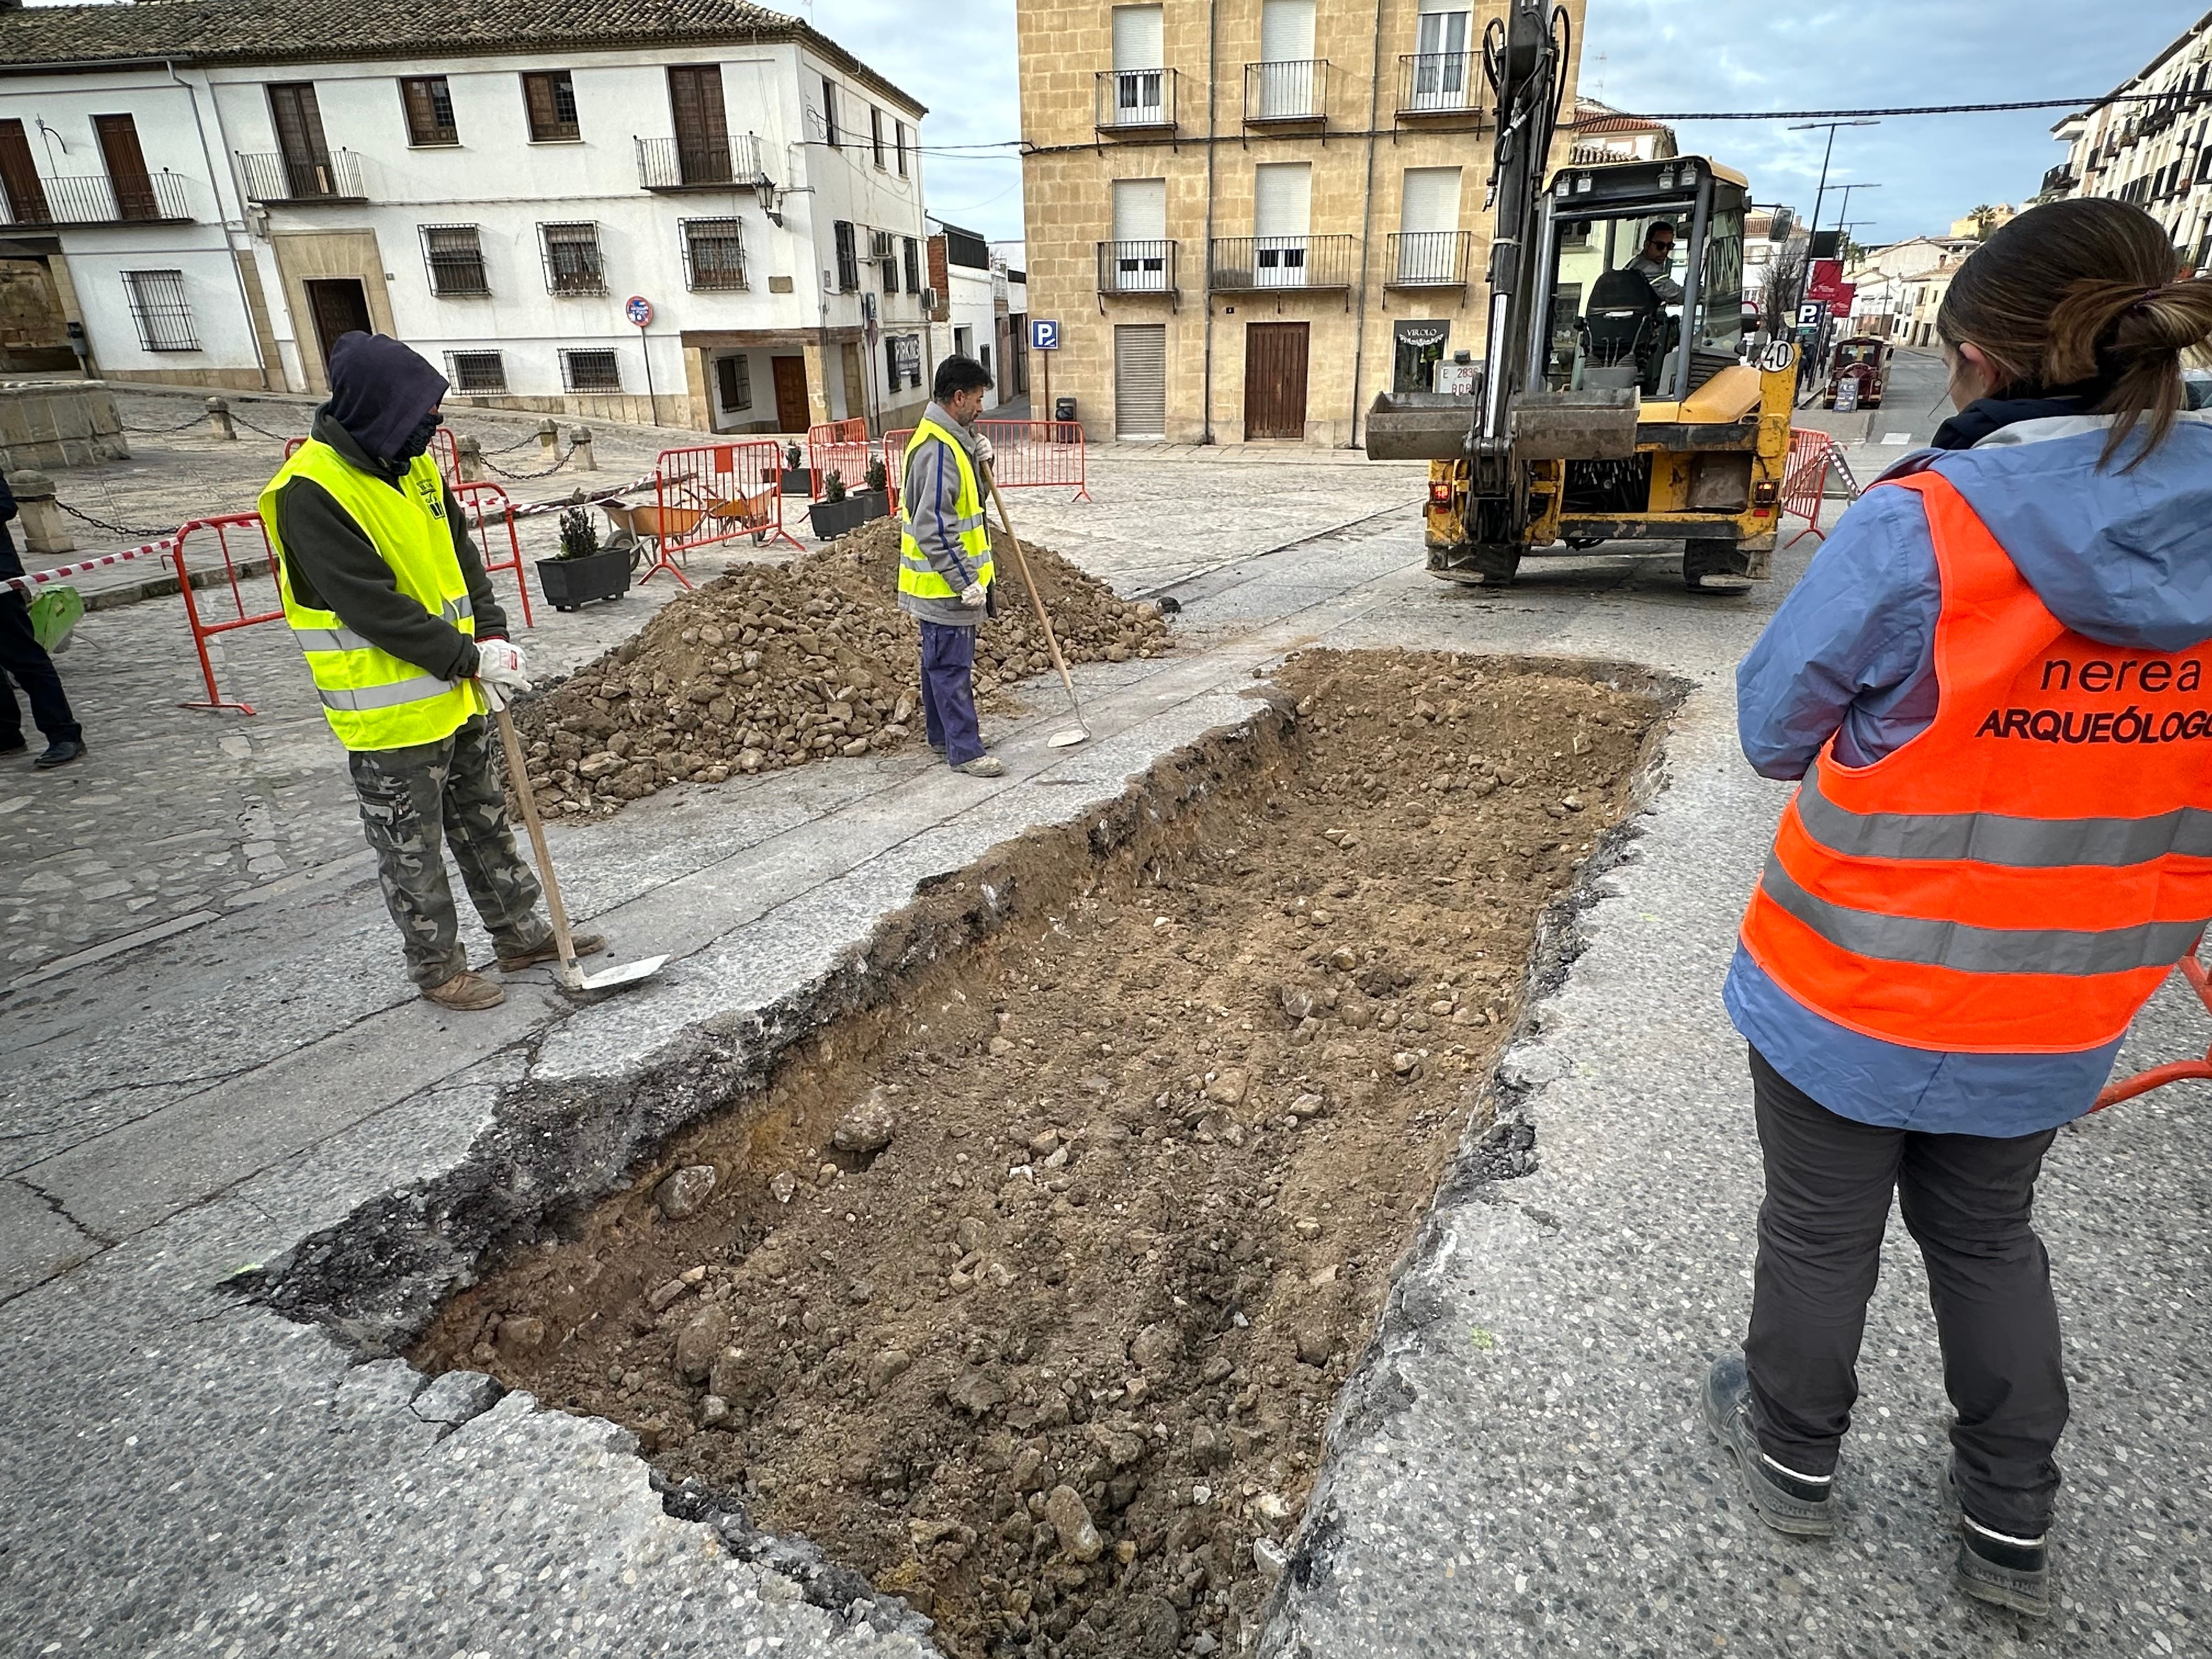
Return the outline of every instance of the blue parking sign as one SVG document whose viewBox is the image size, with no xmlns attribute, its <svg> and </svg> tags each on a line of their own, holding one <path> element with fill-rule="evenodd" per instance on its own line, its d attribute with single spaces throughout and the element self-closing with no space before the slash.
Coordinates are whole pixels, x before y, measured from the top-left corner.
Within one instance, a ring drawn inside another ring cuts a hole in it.
<svg viewBox="0 0 2212 1659">
<path fill-rule="evenodd" d="M 1042 351 L 1057 350 L 1060 343 L 1060 325 L 1055 319 L 1032 319 L 1030 324 L 1030 343 L 1033 349 Z"/>
</svg>

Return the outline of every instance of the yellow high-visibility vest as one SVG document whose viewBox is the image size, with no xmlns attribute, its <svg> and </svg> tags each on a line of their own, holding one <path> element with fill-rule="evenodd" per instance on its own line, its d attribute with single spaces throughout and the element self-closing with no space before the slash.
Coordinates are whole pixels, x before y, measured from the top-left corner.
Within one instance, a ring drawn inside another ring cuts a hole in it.
<svg viewBox="0 0 2212 1659">
<path fill-rule="evenodd" d="M 447 736 L 478 711 L 477 696 L 470 681 L 448 681 L 380 649 L 347 627 L 335 612 L 303 605 L 294 593 L 277 523 L 277 496 L 291 478 L 306 477 L 323 488 L 362 530 L 391 568 L 399 591 L 473 637 L 472 606 L 453 544 L 441 474 L 429 455 L 416 456 L 398 487 L 354 466 L 328 444 L 311 440 L 289 459 L 258 497 L 258 508 L 277 562 L 280 592 L 287 619 L 307 659 L 330 726 L 349 750 L 385 750 L 431 743 Z"/>
<path fill-rule="evenodd" d="M 902 473 L 909 470 L 913 453 L 925 441 L 940 441 L 954 457 L 959 480 L 953 527 L 977 580 L 988 589 L 994 579 L 993 556 L 975 471 L 966 448 L 946 428 L 925 418 L 914 432 L 904 453 Z M 936 601 L 957 599 L 959 592 L 936 571 L 913 532 L 911 491 L 902 500 L 902 538 L 898 592 Z"/>
</svg>

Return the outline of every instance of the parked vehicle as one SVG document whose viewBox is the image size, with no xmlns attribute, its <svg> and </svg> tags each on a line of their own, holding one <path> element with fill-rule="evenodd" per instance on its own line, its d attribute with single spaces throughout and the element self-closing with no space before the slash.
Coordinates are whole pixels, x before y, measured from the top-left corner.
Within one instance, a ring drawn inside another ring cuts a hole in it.
<svg viewBox="0 0 2212 1659">
<path fill-rule="evenodd" d="M 1869 336 L 1850 337 L 1837 343 L 1832 355 L 1824 406 L 1831 410 L 1873 409 L 1881 407 L 1889 368 L 1892 348 L 1887 341 Z"/>
</svg>

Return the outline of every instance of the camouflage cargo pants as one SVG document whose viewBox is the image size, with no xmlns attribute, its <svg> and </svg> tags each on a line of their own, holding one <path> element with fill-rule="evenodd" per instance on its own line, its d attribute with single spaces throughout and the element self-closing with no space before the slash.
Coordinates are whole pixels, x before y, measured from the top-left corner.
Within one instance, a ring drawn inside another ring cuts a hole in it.
<svg viewBox="0 0 2212 1659">
<path fill-rule="evenodd" d="M 419 987 L 434 987 L 469 967 L 440 843 L 449 848 L 475 905 L 502 955 L 535 950 L 550 937 L 550 927 L 536 915 L 540 890 L 535 876 L 519 855 L 504 811 L 503 787 L 487 720 L 479 714 L 440 742 L 398 749 L 351 751 L 349 760 L 367 839 L 377 856 L 380 884 L 392 918 L 401 932 L 410 975 Z"/>
</svg>

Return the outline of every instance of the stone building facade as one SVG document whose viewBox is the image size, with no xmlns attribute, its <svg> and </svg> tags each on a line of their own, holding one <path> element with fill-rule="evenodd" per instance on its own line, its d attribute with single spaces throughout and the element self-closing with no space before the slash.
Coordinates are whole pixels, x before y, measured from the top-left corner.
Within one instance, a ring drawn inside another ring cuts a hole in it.
<svg viewBox="0 0 2212 1659">
<path fill-rule="evenodd" d="M 2138 73 L 2113 91 L 2129 100 L 2101 104 L 2069 115 L 2052 127 L 2053 137 L 2068 147 L 2068 158 L 2045 173 L 2037 202 L 2081 196 L 2112 198 L 2141 205 L 2163 224 L 2186 265 L 2212 266 L 2212 13 L 2184 31 Z"/>
<path fill-rule="evenodd" d="M 1049 374 L 1054 398 L 1073 397 L 1090 437 L 1200 442 L 1279 440 L 1334 447 L 1359 442 L 1364 410 L 1379 391 L 1429 388 L 1437 361 L 1482 350 L 1491 218 L 1484 202 L 1496 128 L 1480 51 L 1485 27 L 1504 14 L 1499 0 L 1201 0 L 1115 6 L 1100 0 L 1018 0 L 1030 312 L 1060 328 Z M 1576 137 L 1571 125 L 1560 131 L 1553 159 L 1563 161 Z M 1584 0 L 1567 0 L 1578 52 Z M 1569 63 L 1565 106 L 1572 110 L 1577 64 Z"/>
<path fill-rule="evenodd" d="M 331 340 L 355 327 L 394 334 L 441 366 L 464 403 L 744 433 L 802 432 L 812 422 L 859 416 L 882 428 L 909 423 L 926 402 L 927 333 L 920 102 L 805 22 L 735 0 L 609 0 L 583 8 L 535 0 L 475 0 L 463 9 L 380 8 L 346 0 L 224 0 L 224 3 L 0 7 L 0 369 L 73 368 L 67 329 L 106 379 L 319 393 Z"/>
</svg>

